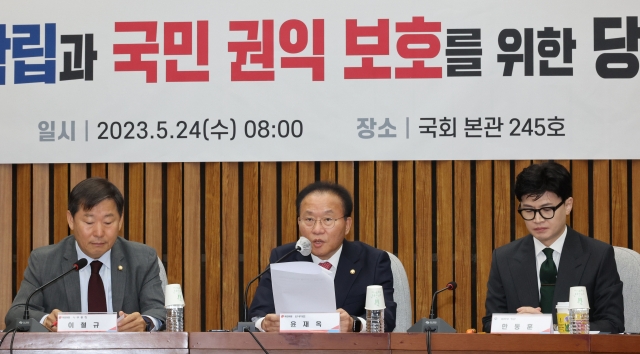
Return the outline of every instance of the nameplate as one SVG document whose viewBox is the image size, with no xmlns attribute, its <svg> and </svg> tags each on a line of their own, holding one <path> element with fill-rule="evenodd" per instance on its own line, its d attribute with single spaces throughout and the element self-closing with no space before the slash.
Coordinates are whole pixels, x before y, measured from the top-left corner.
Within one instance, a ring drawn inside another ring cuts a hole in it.
<svg viewBox="0 0 640 354">
<path fill-rule="evenodd" d="M 330 313 L 292 313 L 280 314 L 280 332 L 293 332 L 297 333 L 302 332 L 313 332 L 336 333 L 340 333 L 340 316 L 338 312 L 334 312 Z"/>
<path fill-rule="evenodd" d="M 497 314 L 493 313 L 492 318 L 491 333 L 533 333 L 548 334 L 552 333 L 553 323 L 551 314 Z"/>
<path fill-rule="evenodd" d="M 117 332 L 117 313 L 59 313 L 58 316 L 58 325 L 57 323 L 58 332 Z"/>
</svg>

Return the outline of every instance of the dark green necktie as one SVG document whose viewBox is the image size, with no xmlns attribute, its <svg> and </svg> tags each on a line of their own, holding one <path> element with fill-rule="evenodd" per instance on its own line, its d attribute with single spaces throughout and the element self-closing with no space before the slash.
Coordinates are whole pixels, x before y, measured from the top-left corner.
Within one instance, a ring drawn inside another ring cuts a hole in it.
<svg viewBox="0 0 640 354">
<path fill-rule="evenodd" d="M 546 256 L 546 260 L 542 264 L 540 270 L 540 281 L 541 285 L 540 290 L 540 306 L 543 313 L 552 313 L 553 306 L 552 302 L 553 302 L 554 291 L 556 282 L 557 273 L 557 269 L 552 257 L 553 253 L 553 249 L 549 248 L 545 248 L 543 251 Z"/>
</svg>

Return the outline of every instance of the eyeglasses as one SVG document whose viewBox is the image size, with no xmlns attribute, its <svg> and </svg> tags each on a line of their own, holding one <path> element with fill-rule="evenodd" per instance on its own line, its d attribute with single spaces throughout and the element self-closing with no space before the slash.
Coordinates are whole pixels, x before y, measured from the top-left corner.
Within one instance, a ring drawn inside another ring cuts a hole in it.
<svg viewBox="0 0 640 354">
<path fill-rule="evenodd" d="M 537 209 L 518 209 L 518 211 L 524 220 L 529 221 L 535 219 L 536 213 L 539 213 L 543 219 L 552 219 L 555 215 L 555 211 L 566 201 L 562 200 L 557 206 L 553 207 L 545 207 Z"/>
<path fill-rule="evenodd" d="M 310 217 L 299 218 L 299 219 L 302 223 L 308 227 L 313 228 L 318 220 L 321 222 L 322 226 L 326 229 L 330 229 L 334 227 L 336 220 L 338 220 L 348 217 L 346 216 L 342 216 L 344 217 L 336 218 L 330 218 L 326 217 L 318 219 L 317 219 Z"/>
</svg>

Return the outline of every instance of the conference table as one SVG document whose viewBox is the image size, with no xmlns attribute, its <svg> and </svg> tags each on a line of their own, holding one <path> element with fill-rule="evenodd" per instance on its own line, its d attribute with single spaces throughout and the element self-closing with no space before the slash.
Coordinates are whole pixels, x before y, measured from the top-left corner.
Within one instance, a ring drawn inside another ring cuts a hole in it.
<svg viewBox="0 0 640 354">
<path fill-rule="evenodd" d="M 249 333 L 233 333 L 183 332 L 177 333 L 157 332 L 155 333 L 102 333 L 98 334 L 84 333 L 17 333 L 13 346 L 15 353 L 146 353 L 150 354 L 189 353 L 230 353 L 234 354 L 263 353 Z M 432 353 L 451 354 L 509 353 L 640 353 L 640 335 L 536 335 L 514 334 L 432 334 Z M 417 333 L 355 334 L 351 333 L 329 334 L 320 333 L 310 334 L 288 334 L 254 333 L 269 353 L 328 353 L 335 354 L 358 353 L 380 354 L 382 353 L 405 354 L 426 352 L 426 334 Z M 10 337 L 0 345 L 0 354 L 9 353 Z"/>
</svg>

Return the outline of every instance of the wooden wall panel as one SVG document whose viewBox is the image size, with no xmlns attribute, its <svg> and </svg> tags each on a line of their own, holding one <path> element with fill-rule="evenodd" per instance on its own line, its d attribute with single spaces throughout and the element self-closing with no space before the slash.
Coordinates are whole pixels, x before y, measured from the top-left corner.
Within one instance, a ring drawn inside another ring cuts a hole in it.
<svg viewBox="0 0 640 354">
<path fill-rule="evenodd" d="M 513 196 L 514 204 L 513 211 L 515 223 L 515 238 L 520 238 L 525 236 L 529 234 L 524 220 L 517 212 L 519 202 L 515 196 Z M 520 161 L 515 161 L 514 176 L 512 183 L 515 183 L 515 179 L 517 175 L 523 171 L 523 169 L 531 165 L 531 161 L 527 160 L 518 160 Z"/>
<path fill-rule="evenodd" d="M 91 169 L 90 177 L 100 177 L 107 178 L 107 164 L 103 163 L 93 163 L 91 164 L 90 165 L 90 171 Z"/>
<path fill-rule="evenodd" d="M 197 305 L 201 304 L 201 259 L 202 255 L 201 248 L 201 188 L 200 163 L 184 163 L 184 212 L 183 241 L 184 249 L 183 260 L 184 282 L 183 296 L 186 304 L 193 304 L 193 306 L 185 306 L 185 320 L 184 327 L 185 331 L 199 331 L 201 328 L 202 307 Z"/>
<path fill-rule="evenodd" d="M 434 236 L 433 231 L 433 197 L 432 190 L 433 186 L 432 175 L 432 162 L 428 161 L 415 161 L 415 203 L 416 207 L 415 216 L 416 233 L 415 236 L 415 294 L 414 319 L 416 319 L 429 316 L 429 308 L 431 304 L 431 295 L 434 291 L 432 278 L 433 270 L 433 249 L 432 245 Z M 405 269 L 412 265 L 403 263 Z"/>
<path fill-rule="evenodd" d="M 337 183 L 340 184 L 346 188 L 355 200 L 354 162 L 340 161 L 336 163 L 338 164 L 337 173 Z M 355 228 L 352 225 L 351 229 L 346 236 L 347 239 L 353 241 L 354 239 Z M 354 204 L 354 209 L 352 212 L 351 216 L 355 223 L 358 221 L 354 219 L 355 215 L 355 201 Z"/>
<path fill-rule="evenodd" d="M 393 220 L 394 216 L 393 209 L 393 197 L 394 193 L 393 184 L 393 163 L 389 161 L 376 162 L 376 209 L 375 213 L 376 227 L 376 244 L 371 245 L 393 253 L 393 245 L 394 229 Z"/>
<path fill-rule="evenodd" d="M 627 160 L 611 160 L 611 235 L 612 239 L 611 244 L 615 246 L 628 247 L 628 198 L 627 175 Z"/>
<path fill-rule="evenodd" d="M 31 239 L 32 234 L 31 230 L 32 186 L 32 165 L 21 164 L 17 166 L 17 179 L 16 184 L 17 192 L 16 213 L 16 269 L 23 270 L 16 273 L 16 287 L 18 289 L 23 279 L 23 273 L 27 266 L 32 244 Z"/>
<path fill-rule="evenodd" d="M 572 216 L 572 228 L 577 231 L 585 235 L 590 235 L 590 219 L 589 212 L 590 208 L 589 193 L 589 162 L 584 160 L 574 160 L 571 164 L 573 195 L 574 202 L 571 214 Z"/>
<path fill-rule="evenodd" d="M 437 240 L 437 289 L 444 288 L 450 281 L 454 280 L 453 227 L 453 187 L 452 183 L 453 163 L 450 161 L 438 161 L 436 164 L 436 204 L 437 232 L 436 236 Z M 441 317 L 450 324 L 454 323 L 453 304 L 453 292 L 447 291 L 439 295 L 436 301 L 437 309 L 437 317 Z"/>
<path fill-rule="evenodd" d="M 205 213 L 204 217 L 205 233 L 205 247 L 204 251 L 205 257 L 205 304 L 206 322 L 205 327 L 201 330 L 216 329 L 222 329 L 222 276 L 221 272 L 222 268 L 221 223 L 221 163 L 205 163 Z"/>
<path fill-rule="evenodd" d="M 493 209 L 492 201 L 493 197 L 492 172 L 492 161 L 476 161 L 475 202 L 475 224 L 476 232 L 475 236 L 476 248 L 476 280 L 475 285 L 476 293 L 477 313 L 471 315 L 476 317 L 476 328 L 480 330 L 482 323 L 482 318 L 486 313 L 484 304 L 486 297 L 487 290 L 486 286 L 488 281 L 492 258 L 493 242 L 493 225 L 492 221 Z"/>
<path fill-rule="evenodd" d="M 80 182 L 88 177 L 87 172 L 87 164 L 81 163 L 73 163 L 68 165 L 69 173 L 68 180 L 69 178 L 69 184 L 68 188 L 71 190 Z"/>
<path fill-rule="evenodd" d="M 359 174 L 358 185 L 359 197 L 357 201 L 358 209 L 358 216 L 356 220 L 358 228 L 359 240 L 370 245 L 375 245 L 376 235 L 375 192 L 375 163 L 370 161 L 359 162 Z"/>
<path fill-rule="evenodd" d="M 261 272 L 260 265 L 260 256 L 259 249 L 260 235 L 259 231 L 260 223 L 259 202 L 256 196 L 259 195 L 259 163 L 255 162 L 245 163 L 243 165 L 243 202 L 242 206 L 243 216 L 243 230 L 242 234 L 243 246 L 243 279 L 242 283 L 246 284 Z M 255 285 L 251 287 L 246 303 L 250 304 L 256 289 Z M 295 189 L 295 182 L 293 186 Z"/>
<path fill-rule="evenodd" d="M 127 227 L 126 234 L 129 240 L 137 242 L 144 243 L 144 226 L 145 218 L 144 211 L 145 207 L 144 202 L 144 163 L 132 163 L 128 165 L 128 192 L 125 205 L 125 213 L 128 217 L 125 220 Z"/>
<path fill-rule="evenodd" d="M 398 163 L 398 189 L 397 193 L 398 203 L 397 213 L 398 227 L 398 257 L 403 264 L 409 280 L 409 287 L 411 291 L 411 304 L 413 304 L 415 285 L 414 276 L 415 278 L 414 263 L 414 252 L 415 248 L 414 235 L 414 221 L 416 217 L 414 210 L 414 197 L 416 194 L 413 181 L 414 171 L 413 161 L 402 161 Z"/>
<path fill-rule="evenodd" d="M 223 212 L 222 225 L 222 287 L 224 290 L 222 294 L 222 324 L 223 328 L 232 328 L 237 324 L 240 306 L 239 273 L 239 228 L 240 224 L 239 215 L 239 168 L 238 163 L 222 163 L 222 208 Z"/>
<path fill-rule="evenodd" d="M 278 232 L 277 223 L 278 225 L 277 200 L 277 174 L 276 163 L 270 162 L 264 162 L 260 164 L 260 232 L 260 269 L 264 269 L 269 264 L 270 250 L 277 246 Z"/>
<path fill-rule="evenodd" d="M 320 162 L 320 180 L 334 182 L 336 181 L 336 163 L 331 161 L 322 161 L 324 162 Z"/>
<path fill-rule="evenodd" d="M 167 213 L 166 217 L 167 239 L 167 274 L 169 284 L 181 284 L 184 288 L 183 279 L 183 182 L 183 176 L 182 163 L 167 163 Z"/>
<path fill-rule="evenodd" d="M 167 261 L 163 256 L 163 205 L 165 202 L 163 196 L 163 185 L 162 164 L 158 163 L 145 163 L 145 209 L 144 213 L 145 223 L 145 243 L 156 250 L 157 253 L 163 261 Z"/>
<path fill-rule="evenodd" d="M 0 165 L 0 281 L 4 284 L 19 284 L 31 250 L 35 247 L 60 240 L 68 234 L 66 215 L 69 189 L 88 176 L 107 176 L 126 193 L 127 221 L 123 233 L 133 240 L 144 242 L 154 248 L 166 263 L 170 283 L 181 283 L 188 304 L 186 330 L 231 329 L 243 315 L 242 293 L 245 284 L 267 266 L 271 248 L 295 240 L 298 235 L 294 197 L 300 189 L 317 179 L 328 179 L 343 184 L 354 196 L 354 226 L 347 238 L 359 240 L 396 253 L 403 263 L 409 278 L 414 319 L 428 316 L 432 293 L 454 279 L 460 284 L 458 290 L 439 295 L 436 308 L 440 316 L 460 330 L 481 326 L 492 250 L 526 234 L 526 228 L 518 214 L 513 189 L 514 178 L 531 160 L 516 161 L 427 161 L 179 163 Z M 636 161 L 598 161 L 565 160 L 557 162 L 571 169 L 574 188 L 574 209 L 567 221 L 578 231 L 616 245 L 640 249 L 640 188 L 633 188 L 640 180 L 640 164 Z M 5 286 L 0 292 L 0 311 L 7 309 L 15 293 L 12 286 Z"/>
<path fill-rule="evenodd" d="M 49 180 L 49 164 L 33 164 L 33 185 L 32 224 L 32 247 L 35 248 L 49 245 L 49 227 L 50 215 L 49 211 L 50 201 L 49 191 L 50 187 Z"/>
<path fill-rule="evenodd" d="M 13 186 L 12 175 L 12 165 L 4 164 L 0 164 L 0 285 L 0 314 L 6 314 L 12 302 L 14 296 L 11 285 L 14 277 L 12 270 L 13 249 L 12 230 L 12 218 L 13 214 L 12 197 Z M 4 321 L 0 321 L 0 329 L 4 329 L 5 325 Z M 16 270 L 17 273 L 23 272 L 24 270 Z"/>
<path fill-rule="evenodd" d="M 298 162 L 298 192 L 309 184 L 315 181 L 315 162 Z"/>
<path fill-rule="evenodd" d="M 282 244 L 284 244 L 297 241 L 299 232 L 298 233 L 296 204 L 295 202 L 298 190 L 297 189 L 297 167 L 295 162 L 283 162 L 281 165 L 281 183 L 280 187 L 281 193 L 281 226 Z"/>
<path fill-rule="evenodd" d="M 493 182 L 494 186 L 494 202 L 493 206 L 494 214 L 494 249 L 511 242 L 511 229 L 510 225 L 511 211 L 511 203 L 512 197 L 510 187 L 512 183 L 510 176 L 510 165 L 509 161 L 495 161 L 494 164 Z"/>
<path fill-rule="evenodd" d="M 455 327 L 463 331 L 471 327 L 472 300 L 471 285 L 471 263 L 472 257 L 471 246 L 472 240 L 471 207 L 472 203 L 471 190 L 471 167 L 469 161 L 454 161 L 454 249 L 454 259 L 455 277 L 458 287 L 455 291 Z"/>
<path fill-rule="evenodd" d="M 593 237 L 610 244 L 611 235 L 610 232 L 610 215 L 611 215 L 609 175 L 610 171 L 609 164 L 611 163 L 607 160 L 598 160 L 593 162 Z"/>
</svg>

